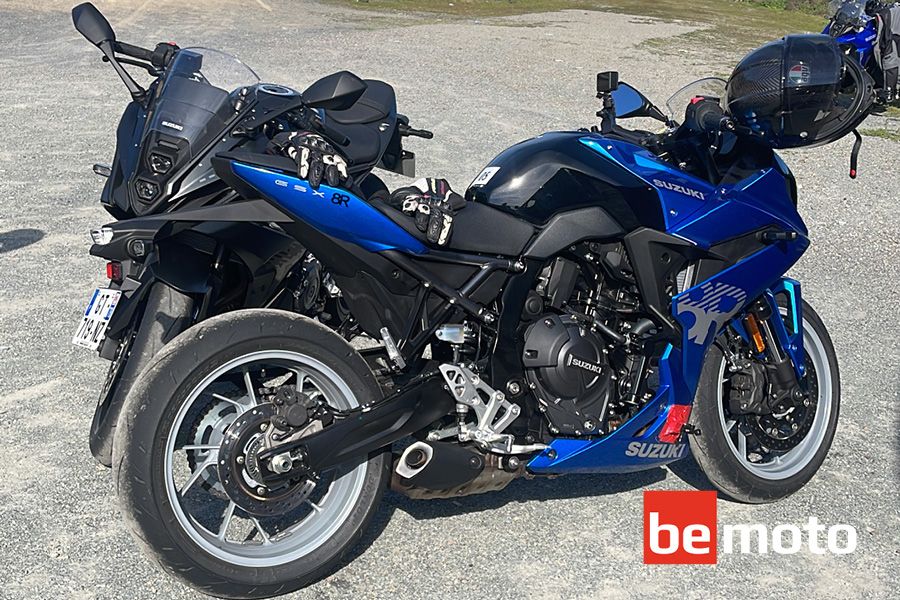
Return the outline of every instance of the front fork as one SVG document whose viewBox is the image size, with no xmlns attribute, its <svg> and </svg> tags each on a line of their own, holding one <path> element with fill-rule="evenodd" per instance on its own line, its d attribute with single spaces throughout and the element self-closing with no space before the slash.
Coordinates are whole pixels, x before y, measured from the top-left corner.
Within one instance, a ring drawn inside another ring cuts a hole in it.
<svg viewBox="0 0 900 600">
<path fill-rule="evenodd" d="M 768 359 L 769 377 L 773 392 L 769 396 L 769 402 L 773 405 L 789 396 L 804 393 L 805 357 L 803 345 L 803 327 L 801 291 L 799 281 L 783 278 L 749 306 L 742 316 L 733 320 L 732 327 L 757 355 Z M 784 299 L 780 306 L 778 302 L 779 297 Z"/>
</svg>

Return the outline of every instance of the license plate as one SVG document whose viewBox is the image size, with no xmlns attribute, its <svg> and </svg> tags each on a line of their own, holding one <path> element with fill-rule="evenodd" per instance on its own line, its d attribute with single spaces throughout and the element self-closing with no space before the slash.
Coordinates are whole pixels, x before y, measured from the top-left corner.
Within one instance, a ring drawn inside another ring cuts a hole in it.
<svg viewBox="0 0 900 600">
<path fill-rule="evenodd" d="M 93 293 L 84 313 L 80 324 L 71 341 L 74 345 L 96 350 L 102 341 L 110 319 L 121 296 L 122 291 L 104 288 L 96 288 Z"/>
</svg>

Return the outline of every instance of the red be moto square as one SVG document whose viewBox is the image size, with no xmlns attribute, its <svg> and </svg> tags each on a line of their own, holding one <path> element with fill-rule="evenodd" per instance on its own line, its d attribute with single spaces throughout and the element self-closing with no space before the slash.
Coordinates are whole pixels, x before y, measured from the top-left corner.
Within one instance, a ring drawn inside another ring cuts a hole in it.
<svg viewBox="0 0 900 600">
<path fill-rule="evenodd" d="M 645 491 L 643 519 L 644 525 L 644 564 L 715 564 L 717 560 L 717 494 L 713 491 Z"/>
</svg>

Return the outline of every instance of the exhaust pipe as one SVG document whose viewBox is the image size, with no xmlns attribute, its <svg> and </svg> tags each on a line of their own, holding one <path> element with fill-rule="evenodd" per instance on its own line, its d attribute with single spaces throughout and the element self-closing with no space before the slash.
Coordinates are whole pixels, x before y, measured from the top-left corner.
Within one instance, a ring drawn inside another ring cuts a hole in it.
<svg viewBox="0 0 900 600">
<path fill-rule="evenodd" d="M 483 470 L 485 463 L 483 455 L 457 444 L 434 442 L 430 443 L 418 441 L 409 446 L 402 454 L 396 464 L 395 473 L 409 485 L 431 489 L 444 489 L 463 485 L 475 479 Z"/>
<path fill-rule="evenodd" d="M 503 489 L 514 479 L 524 474 L 524 464 L 515 457 L 502 457 L 490 454 L 486 455 L 454 443 L 418 441 L 407 447 L 396 461 L 391 486 L 393 490 L 404 494 L 412 498 L 427 499 L 456 497 Z"/>
</svg>

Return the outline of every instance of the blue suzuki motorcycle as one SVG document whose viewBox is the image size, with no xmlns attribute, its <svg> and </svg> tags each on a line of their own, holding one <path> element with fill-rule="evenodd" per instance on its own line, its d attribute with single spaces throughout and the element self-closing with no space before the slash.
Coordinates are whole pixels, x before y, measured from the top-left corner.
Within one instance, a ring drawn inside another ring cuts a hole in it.
<svg viewBox="0 0 900 600">
<path fill-rule="evenodd" d="M 879 21 L 874 12 L 890 5 L 868 0 L 831 0 L 829 7 L 831 18 L 822 32 L 833 37 L 849 55 L 855 57 L 861 66 L 873 77 L 877 90 L 886 87 L 878 49 L 879 41 Z"/>
<path fill-rule="evenodd" d="M 828 6 L 832 15 L 823 32 L 835 38 L 837 42 L 849 48 L 852 53 L 863 67 L 868 67 L 874 59 L 875 47 L 877 43 L 877 25 L 875 19 L 866 13 L 865 9 L 868 2 L 857 0 L 832 0 Z"/>
<path fill-rule="evenodd" d="M 810 245 L 793 175 L 773 149 L 829 143 L 854 130 L 872 105 L 872 81 L 827 35 L 806 35 L 767 44 L 742 60 L 728 81 L 706 78 L 680 91 L 670 102 L 668 116 L 612 71 L 598 75 L 599 127 L 543 134 L 510 147 L 490 162 L 470 184 L 445 246 L 431 244 L 409 215 L 378 196 L 301 179 L 292 158 L 243 150 L 220 152 L 213 160 L 216 175 L 250 202 L 266 203 L 265 224 L 296 238 L 326 265 L 359 327 L 373 343 L 354 346 L 319 322 L 290 312 L 267 309 L 236 310 L 198 323 L 169 343 L 143 372 L 126 400 L 114 441 L 115 473 L 127 522 L 144 548 L 171 573 L 206 593 L 233 598 L 267 597 L 302 587 L 333 570 L 365 530 L 387 486 L 416 499 L 451 498 L 504 489 L 513 479 L 579 473 L 623 473 L 659 467 L 692 454 L 713 485 L 728 497 L 753 504 L 781 499 L 803 487 L 822 465 L 836 430 L 840 400 L 838 364 L 826 326 L 802 296 L 800 283 L 784 275 Z M 394 115 L 393 94 L 364 102 L 368 84 L 346 71 L 329 80 L 330 101 L 358 115 Z M 666 122 L 663 134 L 625 128 L 621 121 L 637 116 Z M 368 137 L 330 140 L 352 158 Z"/>
</svg>

